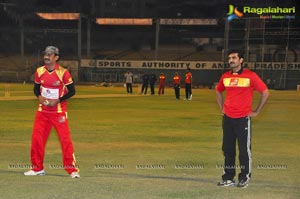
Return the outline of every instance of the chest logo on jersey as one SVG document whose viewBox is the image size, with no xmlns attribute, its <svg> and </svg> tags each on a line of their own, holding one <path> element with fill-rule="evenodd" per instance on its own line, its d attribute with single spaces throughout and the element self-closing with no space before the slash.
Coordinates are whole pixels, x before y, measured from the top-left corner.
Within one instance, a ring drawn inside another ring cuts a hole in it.
<svg viewBox="0 0 300 199">
<path fill-rule="evenodd" d="M 46 98 L 49 99 L 58 99 L 59 97 L 59 89 L 54 89 L 46 88 L 42 86 L 41 89 L 41 95 Z"/>
<path fill-rule="evenodd" d="M 229 86 L 237 86 L 239 81 L 239 79 L 237 78 L 231 78 L 230 81 Z"/>
<path fill-rule="evenodd" d="M 232 77 L 228 77 L 230 78 L 224 78 L 223 82 L 225 87 L 250 87 L 250 79 L 248 78 Z"/>
</svg>

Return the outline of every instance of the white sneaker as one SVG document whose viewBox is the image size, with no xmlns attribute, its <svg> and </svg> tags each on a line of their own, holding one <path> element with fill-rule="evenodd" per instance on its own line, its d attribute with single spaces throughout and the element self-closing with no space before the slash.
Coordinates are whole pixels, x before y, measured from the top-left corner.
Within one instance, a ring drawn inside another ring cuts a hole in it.
<svg viewBox="0 0 300 199">
<path fill-rule="evenodd" d="M 43 175 L 41 176 L 46 175 L 46 172 L 44 170 L 36 171 L 30 170 L 26 172 L 24 172 L 25 177 L 26 176 L 32 176 Z"/>
<path fill-rule="evenodd" d="M 70 174 L 71 178 L 80 178 L 80 176 L 78 172 L 73 172 Z"/>
<path fill-rule="evenodd" d="M 192 94 L 191 94 L 188 100 L 192 100 Z"/>
</svg>

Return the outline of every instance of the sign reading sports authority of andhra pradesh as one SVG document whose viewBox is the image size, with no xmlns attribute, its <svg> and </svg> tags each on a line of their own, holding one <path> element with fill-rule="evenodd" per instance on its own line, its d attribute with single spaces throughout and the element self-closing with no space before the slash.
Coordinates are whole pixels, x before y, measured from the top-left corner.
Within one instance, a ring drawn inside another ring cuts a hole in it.
<svg viewBox="0 0 300 199">
<path fill-rule="evenodd" d="M 235 6 L 231 4 L 228 5 L 227 20 L 230 21 L 234 19 L 238 19 L 244 17 L 258 17 L 262 19 L 296 19 L 296 8 L 295 6 L 287 7 L 282 7 L 278 6 L 272 7 L 273 6 L 264 7 L 244 6 Z"/>
<path fill-rule="evenodd" d="M 189 68 L 193 70 L 218 70 L 229 69 L 229 64 L 222 62 L 204 61 L 200 62 L 192 61 L 147 61 L 139 60 L 141 61 L 129 60 L 98 60 L 82 59 L 81 62 L 81 67 L 92 68 L 101 68 L 130 69 L 128 68 L 137 69 L 147 69 L 180 70 L 185 70 Z M 300 63 L 288 63 L 288 64 L 281 62 L 246 62 L 243 66 L 255 70 L 300 70 Z"/>
</svg>

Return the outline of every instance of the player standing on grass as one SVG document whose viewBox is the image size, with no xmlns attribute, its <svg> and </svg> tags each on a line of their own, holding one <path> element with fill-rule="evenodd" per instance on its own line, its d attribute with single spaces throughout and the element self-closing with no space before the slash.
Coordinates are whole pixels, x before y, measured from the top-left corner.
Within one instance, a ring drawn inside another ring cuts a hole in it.
<svg viewBox="0 0 300 199">
<path fill-rule="evenodd" d="M 186 97 L 185 100 L 192 100 L 192 74 L 190 68 L 188 68 L 186 73 L 185 76 L 185 93 Z"/>
<path fill-rule="evenodd" d="M 165 87 L 166 75 L 165 77 L 164 73 L 161 73 L 159 77 L 159 85 L 158 94 L 160 95 L 164 95 L 164 91 Z"/>
<path fill-rule="evenodd" d="M 176 99 L 179 100 L 180 98 L 180 88 L 181 78 L 177 72 L 175 72 L 175 75 L 173 77 L 173 83 L 175 94 Z"/>
<path fill-rule="evenodd" d="M 148 87 L 149 81 L 149 75 L 147 74 L 143 74 L 142 77 L 142 86 L 140 94 L 143 94 L 143 92 L 146 96 Z"/>
<path fill-rule="evenodd" d="M 133 74 L 129 69 L 125 74 L 124 76 L 126 85 L 126 89 L 128 94 L 132 94 L 132 88 L 133 78 Z"/>
<path fill-rule="evenodd" d="M 48 138 L 52 127 L 54 127 L 57 132 L 61 145 L 63 157 L 63 168 L 69 173 L 72 178 L 79 178 L 78 169 L 76 168 L 75 161 L 74 150 L 70 135 L 70 132 L 68 124 L 67 111 L 67 104 L 66 100 L 75 94 L 75 89 L 73 80 L 68 70 L 60 66 L 57 62 L 59 58 L 59 51 L 57 47 L 49 46 L 45 50 L 44 59 L 45 65 L 38 68 L 35 73 L 34 93 L 38 98 L 39 103 L 35 118 L 32 134 L 31 153 L 31 157 L 32 169 L 23 174 L 27 176 L 45 175 L 43 163 L 44 159 L 45 147 Z"/>
<path fill-rule="evenodd" d="M 157 79 L 155 74 L 153 72 L 150 76 L 150 83 L 151 95 L 154 95 L 155 94 L 155 90 L 154 87 Z"/>
<path fill-rule="evenodd" d="M 235 182 L 234 180 L 236 169 L 235 161 L 236 151 L 236 140 L 238 141 L 239 157 L 241 172 L 238 176 L 238 187 L 245 187 L 248 185 L 251 175 L 252 166 L 251 151 L 251 117 L 257 116 L 262 109 L 269 95 L 268 89 L 264 82 L 260 79 L 256 73 L 242 67 L 243 57 L 239 51 L 235 50 L 231 50 L 228 55 L 228 60 L 231 70 L 223 74 L 216 88 L 217 101 L 223 115 L 223 121 L 222 125 L 223 131 L 223 137 L 222 150 L 225 158 L 224 169 L 224 173 L 222 177 L 222 181 L 218 183 L 218 186 L 234 186 Z M 258 91 L 261 95 L 260 101 L 256 109 L 252 110 L 252 106 L 253 92 L 254 90 Z M 223 100 L 222 92 L 226 90 L 226 98 L 224 102 Z"/>
</svg>

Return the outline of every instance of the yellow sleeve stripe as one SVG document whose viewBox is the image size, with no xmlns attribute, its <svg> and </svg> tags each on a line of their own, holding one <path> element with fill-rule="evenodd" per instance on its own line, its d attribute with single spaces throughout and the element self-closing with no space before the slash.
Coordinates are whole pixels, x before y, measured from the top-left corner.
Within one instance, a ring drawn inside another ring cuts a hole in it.
<svg viewBox="0 0 300 199">
<path fill-rule="evenodd" d="M 46 70 L 44 66 L 40 66 L 42 67 L 38 67 L 36 71 L 38 75 L 39 78 Z"/>
</svg>

